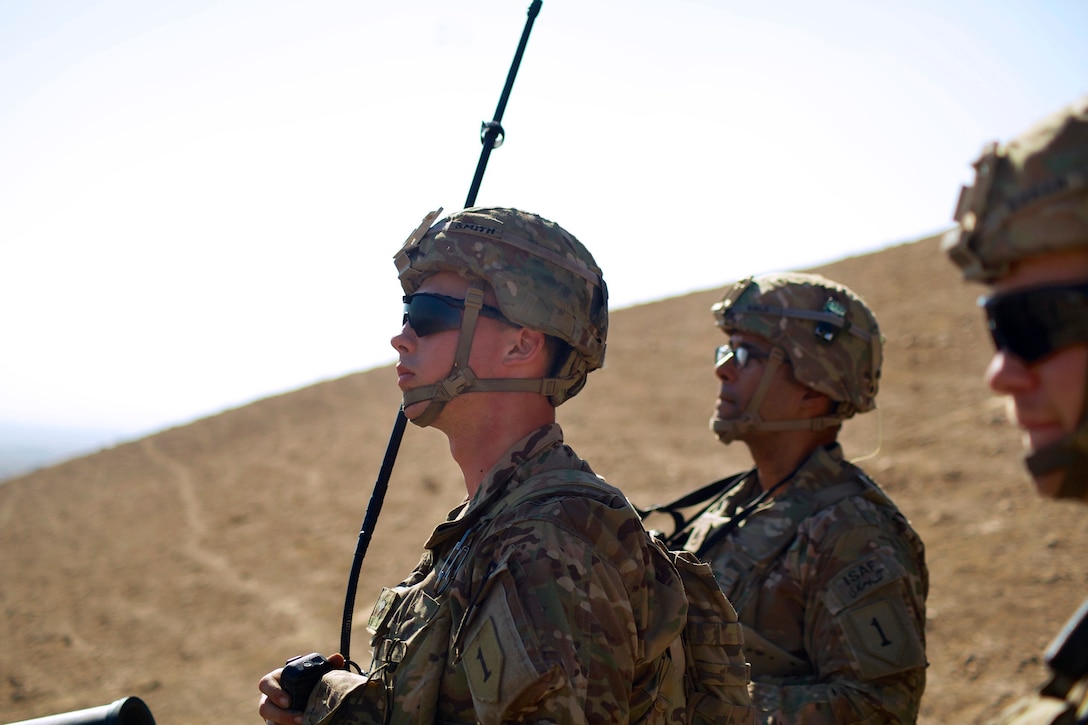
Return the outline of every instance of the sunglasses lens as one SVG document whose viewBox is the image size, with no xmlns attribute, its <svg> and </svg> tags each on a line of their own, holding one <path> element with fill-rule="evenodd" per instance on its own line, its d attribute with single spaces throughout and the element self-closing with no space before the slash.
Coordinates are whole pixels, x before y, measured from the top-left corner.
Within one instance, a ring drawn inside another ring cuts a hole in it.
<svg viewBox="0 0 1088 725">
<path fill-rule="evenodd" d="M 734 355 L 735 363 L 739 369 L 744 369 L 746 366 L 750 358 L 750 349 L 742 345 L 734 348 Z"/>
<path fill-rule="evenodd" d="M 1002 294 L 987 299 L 983 303 L 992 339 L 997 349 L 1008 352 L 1028 363 L 1035 363 L 1063 347 L 1088 340 L 1088 286 L 1073 286 L 1040 288 Z"/>
<path fill-rule="evenodd" d="M 1012 305 L 999 305 L 988 313 L 988 326 L 996 349 L 1008 352 L 1029 363 L 1033 363 L 1047 356 L 1051 351 L 1050 340 L 1046 330 L 1040 326 L 1024 324 L 1024 311 L 1015 309 Z"/>
<path fill-rule="evenodd" d="M 423 337 L 440 332 L 457 329 L 461 323 L 461 315 L 462 306 L 455 306 L 456 300 L 451 299 L 447 302 L 445 298 L 433 295 L 421 294 L 416 294 L 404 297 L 404 316 L 401 324 L 406 323 L 411 326 L 416 336 Z"/>
<path fill-rule="evenodd" d="M 751 356 L 749 349 L 744 345 L 739 345 L 735 347 L 728 343 L 718 346 L 715 350 L 715 368 L 731 360 L 738 369 L 744 369 Z"/>
</svg>

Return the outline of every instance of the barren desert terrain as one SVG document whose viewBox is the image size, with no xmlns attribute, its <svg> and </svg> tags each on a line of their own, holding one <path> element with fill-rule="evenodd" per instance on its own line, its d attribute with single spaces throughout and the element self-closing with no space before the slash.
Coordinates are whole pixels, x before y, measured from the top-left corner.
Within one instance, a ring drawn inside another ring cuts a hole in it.
<svg viewBox="0 0 1088 725">
<path fill-rule="evenodd" d="M 104 704 L 127 694 L 143 697 L 160 725 L 258 722 L 256 682 L 290 655 L 338 648 L 345 585 L 357 535 L 400 400 L 392 369 L 387 366 L 286 393 L 0 484 L 0 723 Z M 845 425 L 844 446 L 894 498 L 925 540 L 931 577 L 927 639 L 930 667 L 920 723 L 976 723 L 1043 679 L 1042 650 L 1088 591 L 1088 508 L 1039 500 L 1021 467 L 1019 436 L 981 378 L 990 353 L 975 300 L 982 289 L 962 283 L 931 238 L 836 262 L 816 270 L 851 287 L 871 303 L 887 339 L 879 409 Z M 585 391 L 558 412 L 570 444 L 638 504 L 660 501 L 748 465 L 743 447 L 719 445 L 706 427 L 716 392 L 710 352 L 721 339 L 708 309 L 733 277 L 723 277 L 721 287 L 614 312 L 606 368 L 592 375 Z M 365 663 L 365 617 L 377 592 L 411 570 L 431 529 L 465 494 L 440 433 L 408 427 L 373 543 L 363 566 L 352 652 Z"/>
</svg>

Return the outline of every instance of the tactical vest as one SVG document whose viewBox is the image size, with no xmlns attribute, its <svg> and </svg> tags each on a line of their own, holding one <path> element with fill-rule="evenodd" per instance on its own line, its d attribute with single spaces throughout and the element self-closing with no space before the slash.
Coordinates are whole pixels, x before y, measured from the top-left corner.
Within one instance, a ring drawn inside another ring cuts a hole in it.
<svg viewBox="0 0 1088 725">
<path fill-rule="evenodd" d="M 711 483 L 672 502 L 638 511 L 644 518 L 652 512 L 670 514 L 674 521 L 674 532 L 668 536 L 658 534 L 668 546 L 683 548 L 701 557 L 733 529 L 729 522 L 715 528 L 702 524 L 701 517 L 720 500 L 742 486 L 752 472 L 751 470 Z M 771 566 L 794 541 L 796 533 L 792 536 L 783 536 L 772 546 L 735 552 L 725 563 L 725 571 L 718 582 L 723 591 L 729 591 L 735 582 L 743 579 L 750 583 L 732 603 L 736 610 L 743 613 L 750 598 L 759 592 Z M 812 664 L 806 659 L 800 658 L 765 637 L 742 614 L 741 623 L 744 634 L 744 653 L 758 677 L 798 677 L 813 674 Z M 860 496 L 882 508 L 899 513 L 897 508 L 876 484 L 859 472 L 858 477 L 823 489 L 815 493 L 808 516 L 796 521 L 795 525 L 852 496 Z M 685 519 L 679 510 L 708 502 L 701 510 Z"/>
<path fill-rule="evenodd" d="M 647 533 L 647 537 L 672 563 L 682 582 L 688 602 L 686 621 L 681 637 L 684 655 L 687 722 L 693 725 L 744 725 L 753 721 L 754 715 L 749 693 L 750 669 L 743 652 L 744 636 L 735 610 L 720 589 L 709 565 L 700 561 L 690 552 L 670 550 L 661 540 Z M 611 489 L 604 487 L 596 476 L 582 471 L 572 471 L 572 479 L 558 485 L 538 488 L 527 486 L 511 506 L 536 498 L 562 493 L 578 492 L 591 497 L 605 493 L 611 495 Z"/>
<path fill-rule="evenodd" d="M 744 725 L 753 721 L 754 714 L 749 697 L 750 669 L 742 652 L 743 634 L 735 611 L 721 591 L 709 566 L 687 552 L 671 550 L 647 533 L 648 540 L 671 562 L 683 585 L 688 604 L 685 626 L 679 642 L 674 648 L 674 660 L 683 659 L 685 669 L 684 686 L 688 722 L 697 725 Z M 394 684 L 391 675 L 409 652 L 415 661 L 430 663 L 432 671 L 419 679 L 409 699 L 423 709 L 411 714 L 411 721 L 433 721 L 449 642 L 454 641 L 453 656 L 460 657 L 467 630 L 473 626 L 463 621 L 463 613 L 447 596 L 439 603 L 417 591 L 411 595 L 403 588 L 384 590 L 367 625 L 374 636 L 375 651 L 371 677 L 384 676 L 390 691 Z M 472 545 L 488 536 L 495 518 L 502 512 L 532 500 L 561 495 L 584 496 L 595 499 L 616 494 L 592 473 L 565 469 L 562 482 L 533 487 L 531 477 L 514 492 L 496 501 L 486 516 L 469 529 L 439 567 L 425 576 L 452 576 L 447 570 L 473 560 Z M 390 612 L 406 607 L 429 619 L 416 633 L 426 630 L 425 646 L 412 646 L 413 642 L 388 638 Z M 411 603 L 400 602 L 406 595 L 415 597 Z M 390 693 L 402 701 L 404 692 Z M 540 474 L 554 479 L 555 471 Z"/>
</svg>

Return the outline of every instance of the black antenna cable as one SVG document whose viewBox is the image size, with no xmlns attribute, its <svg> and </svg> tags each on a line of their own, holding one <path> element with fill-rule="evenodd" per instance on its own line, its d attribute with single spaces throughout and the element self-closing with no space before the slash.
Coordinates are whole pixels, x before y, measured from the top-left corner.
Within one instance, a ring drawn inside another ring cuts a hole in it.
<svg viewBox="0 0 1088 725">
<path fill-rule="evenodd" d="M 406 425 L 407 419 L 401 407 L 398 411 L 379 473 L 365 513 L 358 540 L 347 588 L 341 633 L 340 652 L 345 659 L 345 668 L 352 667 L 357 671 L 362 671 L 350 658 L 350 641 L 352 620 L 361 567 L 376 525 Z M 496 110 L 492 121 L 481 123 L 481 141 L 483 148 L 464 207 L 473 206 L 489 159 L 491 150 L 501 145 L 505 135 L 501 121 L 534 21 L 542 5 L 542 0 L 533 0 L 528 10 L 528 16 Z"/>
</svg>

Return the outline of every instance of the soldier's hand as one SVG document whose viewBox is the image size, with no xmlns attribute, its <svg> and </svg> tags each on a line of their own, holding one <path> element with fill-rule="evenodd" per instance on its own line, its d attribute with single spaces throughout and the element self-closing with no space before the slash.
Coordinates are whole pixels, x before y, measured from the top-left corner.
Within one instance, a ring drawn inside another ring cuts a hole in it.
<svg viewBox="0 0 1088 725">
<path fill-rule="evenodd" d="M 300 711 L 289 709 L 290 703 L 290 697 L 282 688 L 280 684 L 280 678 L 283 668 L 281 667 L 270 672 L 260 679 L 258 688 L 262 694 L 259 703 L 258 712 L 267 725 L 302 725 L 302 716 Z"/>
<path fill-rule="evenodd" d="M 262 694 L 259 703 L 259 714 L 265 721 L 266 725 L 301 725 L 302 721 L 301 707 L 297 709 L 291 709 L 290 696 L 281 686 L 280 679 L 283 667 L 274 670 L 265 675 L 259 682 L 258 688 Z M 328 656 L 328 661 L 336 668 L 342 668 L 344 664 L 344 657 L 338 653 Z M 303 708 L 306 703 L 299 703 Z"/>
</svg>

